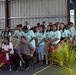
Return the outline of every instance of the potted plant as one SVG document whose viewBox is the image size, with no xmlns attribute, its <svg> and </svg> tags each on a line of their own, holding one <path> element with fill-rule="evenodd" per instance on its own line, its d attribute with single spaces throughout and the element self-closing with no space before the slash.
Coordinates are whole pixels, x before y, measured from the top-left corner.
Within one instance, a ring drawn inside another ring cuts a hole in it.
<svg viewBox="0 0 76 75">
<path fill-rule="evenodd" d="M 53 56 L 54 54 L 54 61 L 62 65 L 63 65 L 61 71 L 63 75 L 76 75 L 76 47 L 74 45 L 70 46 L 69 47 L 69 43 L 68 40 L 65 44 L 63 41 L 63 43 L 59 45 L 59 49 L 52 54 Z"/>
</svg>

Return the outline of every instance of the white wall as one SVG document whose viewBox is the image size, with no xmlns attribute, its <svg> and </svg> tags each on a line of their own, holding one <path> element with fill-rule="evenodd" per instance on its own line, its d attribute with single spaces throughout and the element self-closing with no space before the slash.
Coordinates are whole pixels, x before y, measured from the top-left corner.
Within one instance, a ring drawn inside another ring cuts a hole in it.
<svg viewBox="0 0 76 75">
<path fill-rule="evenodd" d="M 9 6 L 10 12 L 9 17 L 10 25 L 12 29 L 18 24 L 23 24 L 24 26 L 24 22 L 27 21 L 28 21 L 31 26 L 35 26 L 38 22 L 42 23 L 42 21 L 46 21 L 47 25 L 49 21 L 50 22 L 55 22 L 53 23 L 60 21 L 58 22 L 62 22 L 67 23 L 67 0 L 10 0 L 9 2 Z M 1 10 L 0 14 L 0 18 L 5 16 L 4 13 L 4 3 L 3 1 L 1 5 L 0 3 L 0 10 Z M 3 15 L 1 15 L 2 12 Z"/>
<path fill-rule="evenodd" d="M 5 27 L 5 2 L 1 1 L 0 4 L 0 29 L 4 29 Z"/>
</svg>

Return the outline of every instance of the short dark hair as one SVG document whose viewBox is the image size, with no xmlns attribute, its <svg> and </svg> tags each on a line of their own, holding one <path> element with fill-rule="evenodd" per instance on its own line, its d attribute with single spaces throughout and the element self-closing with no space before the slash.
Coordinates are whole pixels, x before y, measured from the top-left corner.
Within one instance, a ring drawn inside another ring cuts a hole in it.
<svg viewBox="0 0 76 75">
<path fill-rule="evenodd" d="M 28 30 L 27 26 L 25 26 L 24 25 L 23 30 Z"/>
<path fill-rule="evenodd" d="M 20 24 L 17 26 L 22 28 L 22 24 Z"/>
<path fill-rule="evenodd" d="M 44 20 L 42 23 L 46 23 Z"/>
<path fill-rule="evenodd" d="M 21 36 L 22 39 L 23 37 L 26 41 L 26 37 L 25 36 Z"/>
</svg>

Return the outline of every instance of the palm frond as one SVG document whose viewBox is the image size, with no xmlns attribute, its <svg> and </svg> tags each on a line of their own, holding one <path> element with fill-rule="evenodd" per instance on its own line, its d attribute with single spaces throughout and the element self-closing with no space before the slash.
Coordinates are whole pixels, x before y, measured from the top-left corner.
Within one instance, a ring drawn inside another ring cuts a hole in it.
<svg viewBox="0 0 76 75">
<path fill-rule="evenodd" d="M 76 47 L 74 45 L 70 46 L 69 43 L 69 42 L 68 40 L 65 44 L 64 42 L 60 45 L 58 46 L 60 47 L 59 50 L 58 50 L 51 55 L 54 55 L 55 59 L 54 57 L 54 61 L 58 63 L 63 62 L 63 66 L 65 67 L 63 67 L 61 72 L 65 75 L 76 75 Z"/>
</svg>

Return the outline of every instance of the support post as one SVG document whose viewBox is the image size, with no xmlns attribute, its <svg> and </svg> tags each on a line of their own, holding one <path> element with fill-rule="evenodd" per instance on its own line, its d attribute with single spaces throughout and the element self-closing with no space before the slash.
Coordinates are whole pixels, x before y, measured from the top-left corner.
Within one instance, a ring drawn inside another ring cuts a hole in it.
<svg viewBox="0 0 76 75">
<path fill-rule="evenodd" d="M 67 0 L 67 21 L 69 25 L 70 22 L 70 0 Z"/>
<path fill-rule="evenodd" d="M 5 0 L 5 26 L 9 27 L 8 15 L 8 0 Z"/>
</svg>

